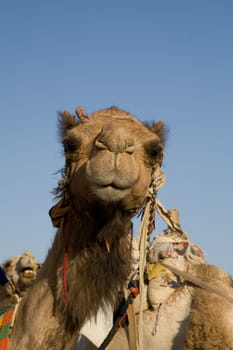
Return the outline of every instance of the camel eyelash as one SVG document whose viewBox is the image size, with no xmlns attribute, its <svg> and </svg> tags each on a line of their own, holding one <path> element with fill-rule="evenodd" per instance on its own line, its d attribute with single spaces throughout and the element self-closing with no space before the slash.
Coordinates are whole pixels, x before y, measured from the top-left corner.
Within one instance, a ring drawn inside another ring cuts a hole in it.
<svg viewBox="0 0 233 350">
<path fill-rule="evenodd" d="M 79 144 L 78 140 L 64 140 L 63 142 L 64 152 L 67 153 L 67 152 L 72 153 L 78 150 L 79 146 Z"/>
<path fill-rule="evenodd" d="M 153 159 L 158 157 L 162 151 L 162 147 L 161 146 L 158 142 L 157 140 L 155 141 L 146 143 L 145 146 L 144 146 L 147 153 L 152 159 L 153 157 Z"/>
</svg>

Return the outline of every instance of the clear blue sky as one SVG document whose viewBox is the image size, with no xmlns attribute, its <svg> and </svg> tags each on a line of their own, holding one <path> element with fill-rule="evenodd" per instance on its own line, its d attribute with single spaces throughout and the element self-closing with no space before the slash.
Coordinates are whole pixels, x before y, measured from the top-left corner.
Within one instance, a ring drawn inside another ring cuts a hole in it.
<svg viewBox="0 0 233 350">
<path fill-rule="evenodd" d="M 233 144 L 233 0 L 227 0 L 177 0 L 113 1 L 109 0 L 61 1 L 57 0 L 19 1 L 1 1 L 0 8 L 0 105 L 1 110 L 0 139 L 1 170 L 0 175 L 1 196 L 0 207 L 0 262 L 29 248 L 35 254 L 38 260 L 43 261 L 56 233 L 52 227 L 47 213 L 53 202 L 52 190 L 56 185 L 60 175 L 55 173 L 63 166 L 64 161 L 57 133 L 57 112 L 67 109 L 73 112 L 78 105 L 85 106 L 87 113 L 113 105 L 127 110 L 142 120 L 164 120 L 170 130 L 165 153 L 164 170 L 167 177 L 166 186 L 159 192 L 159 198 L 167 209 L 179 208 L 182 227 L 189 233 L 193 242 L 199 244 L 205 252 L 208 262 L 220 266 L 233 275 L 232 253 L 233 241 L 232 214 L 233 210 L 233 162 L 232 158 Z M 158 221 L 156 234 L 167 226 Z"/>
</svg>

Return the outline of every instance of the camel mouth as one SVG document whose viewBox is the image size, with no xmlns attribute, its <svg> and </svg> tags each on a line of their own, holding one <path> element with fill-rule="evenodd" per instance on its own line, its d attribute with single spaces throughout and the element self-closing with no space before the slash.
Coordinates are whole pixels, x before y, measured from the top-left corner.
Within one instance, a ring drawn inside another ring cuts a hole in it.
<svg viewBox="0 0 233 350">
<path fill-rule="evenodd" d="M 36 273 L 33 269 L 32 267 L 26 267 L 22 269 L 21 273 L 23 277 L 23 278 L 28 279 L 30 279 L 35 278 L 36 274 Z"/>
<path fill-rule="evenodd" d="M 129 194 L 131 186 L 130 188 L 122 188 L 117 186 L 113 184 L 109 184 L 111 185 L 103 186 L 99 186 L 95 189 L 95 193 L 98 198 L 104 201 L 109 202 L 115 202 L 119 201 L 123 199 Z"/>
<path fill-rule="evenodd" d="M 33 267 L 29 266 L 27 266 L 23 268 L 22 271 L 22 272 L 30 270 L 33 271 Z"/>
</svg>

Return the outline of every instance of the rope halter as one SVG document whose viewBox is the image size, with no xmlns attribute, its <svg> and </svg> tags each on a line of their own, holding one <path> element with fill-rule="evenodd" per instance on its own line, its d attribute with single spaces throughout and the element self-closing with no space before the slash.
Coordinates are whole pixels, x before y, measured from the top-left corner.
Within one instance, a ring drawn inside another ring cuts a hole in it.
<svg viewBox="0 0 233 350">
<path fill-rule="evenodd" d="M 139 295 L 140 299 L 138 330 L 138 339 L 137 350 L 143 350 L 143 333 L 142 329 L 143 317 L 143 301 L 142 303 L 144 284 L 144 274 L 146 263 L 150 238 L 151 234 L 155 228 L 155 217 L 157 197 L 157 192 L 165 183 L 166 178 L 162 170 L 157 163 L 152 169 L 151 182 L 150 186 L 148 190 L 147 202 L 142 212 L 142 220 L 138 235 L 139 253 L 140 257 L 139 264 L 139 279 L 140 293 Z"/>
</svg>

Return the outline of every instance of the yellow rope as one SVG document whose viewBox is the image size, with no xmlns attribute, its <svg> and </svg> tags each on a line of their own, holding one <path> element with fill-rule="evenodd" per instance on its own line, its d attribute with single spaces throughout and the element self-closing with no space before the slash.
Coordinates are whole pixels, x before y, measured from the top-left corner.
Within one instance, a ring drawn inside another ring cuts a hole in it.
<svg viewBox="0 0 233 350">
<path fill-rule="evenodd" d="M 139 318 L 138 323 L 137 350 L 143 350 L 143 298 L 145 286 L 144 283 L 144 274 L 147 261 L 146 262 L 147 254 L 148 229 L 150 222 L 150 218 L 151 204 L 153 201 L 152 197 L 157 195 L 157 191 L 164 185 L 166 177 L 163 173 L 162 169 L 158 165 L 153 169 L 152 176 L 152 183 L 148 191 L 148 200 L 145 207 L 143 216 L 141 224 L 139 229 L 138 238 L 139 254 L 140 258 L 139 263 L 139 286 L 140 290 L 139 297 Z"/>
<path fill-rule="evenodd" d="M 139 250 L 140 254 L 139 269 L 139 286 L 140 290 L 139 297 L 139 310 L 138 331 L 138 339 L 137 350 L 143 350 L 143 305 L 142 298 L 144 294 L 143 292 L 145 287 L 144 284 L 144 274 L 146 263 L 146 251 L 147 235 L 149 218 L 150 202 L 148 201 L 147 205 L 146 205 L 142 221 L 139 232 Z"/>
<path fill-rule="evenodd" d="M 184 232 L 180 227 L 180 226 L 175 223 L 172 218 L 169 214 L 168 212 L 159 200 L 156 197 L 156 209 L 161 217 L 172 231 L 176 231 L 181 234 L 184 234 Z"/>
</svg>

